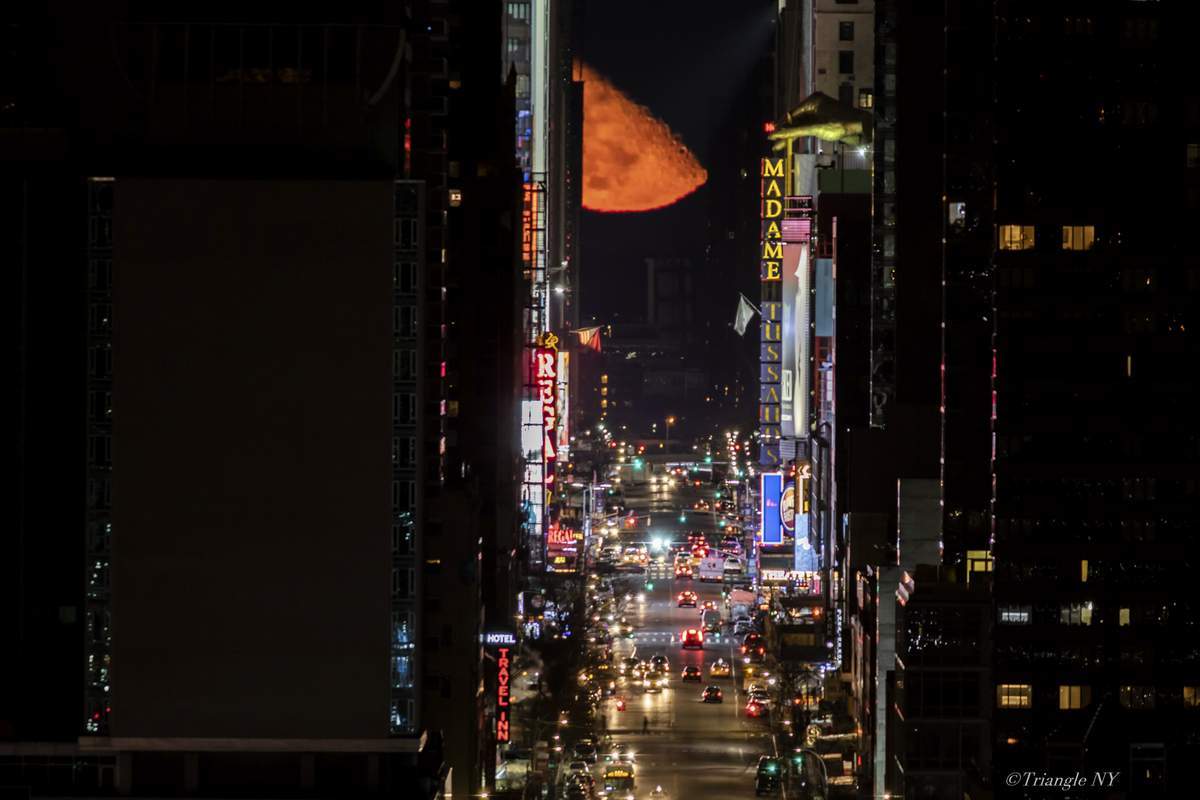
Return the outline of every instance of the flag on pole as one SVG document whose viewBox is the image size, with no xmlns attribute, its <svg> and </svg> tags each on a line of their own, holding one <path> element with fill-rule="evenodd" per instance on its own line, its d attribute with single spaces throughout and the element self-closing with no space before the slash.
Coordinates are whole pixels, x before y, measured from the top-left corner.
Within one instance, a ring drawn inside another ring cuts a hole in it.
<svg viewBox="0 0 1200 800">
<path fill-rule="evenodd" d="M 574 333 L 578 336 L 581 347 L 589 348 L 597 352 L 601 352 L 601 340 L 600 333 L 602 326 L 594 326 L 575 330 Z"/>
<path fill-rule="evenodd" d="M 747 327 L 754 315 L 758 310 L 744 295 L 739 293 L 739 301 L 733 326 L 739 336 L 744 335 Z"/>
</svg>

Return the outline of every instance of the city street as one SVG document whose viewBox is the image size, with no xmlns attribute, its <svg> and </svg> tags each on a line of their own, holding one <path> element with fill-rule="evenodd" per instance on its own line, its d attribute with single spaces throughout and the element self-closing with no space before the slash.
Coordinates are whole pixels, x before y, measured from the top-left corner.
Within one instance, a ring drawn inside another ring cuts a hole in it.
<svg viewBox="0 0 1200 800">
<path fill-rule="evenodd" d="M 705 599 L 721 601 L 719 584 L 657 579 L 645 602 L 634 602 L 629 617 L 637 629 L 634 640 L 616 644 L 613 652 L 618 660 L 635 652 L 641 660 L 664 654 L 670 661 L 670 687 L 660 694 L 644 694 L 639 690 L 623 689 L 627 710 L 617 712 L 615 698 L 604 701 L 602 708 L 603 724 L 612 735 L 615 744 L 627 744 L 637 756 L 637 797 L 645 796 L 659 784 L 670 797 L 753 796 L 754 770 L 759 754 L 771 752 L 765 722 L 746 719 L 742 711 L 744 703 L 738 679 L 708 679 L 708 667 L 720 656 L 733 663 L 734 643 L 726 634 L 718 644 L 707 640 L 703 650 L 682 650 L 678 641 L 680 629 L 699 624 L 699 610 L 676 607 L 675 595 L 685 587 L 696 591 L 702 604 Z M 724 703 L 704 704 L 699 697 L 708 683 L 722 687 Z M 700 666 L 704 675 L 700 682 L 681 682 L 679 673 L 687 665 Z M 644 719 L 649 719 L 648 734 L 641 733 Z M 635 587 L 635 578 L 621 581 Z"/>
<path fill-rule="evenodd" d="M 598 712 L 600 731 L 612 734 L 612 746 L 626 745 L 636 756 L 637 798 L 648 796 L 660 785 L 669 798 L 754 796 L 755 769 L 760 755 L 772 752 L 766 721 L 745 718 L 737 645 L 727 625 L 720 634 L 706 634 L 703 650 L 681 649 L 681 631 L 699 626 L 704 601 L 713 601 L 722 608 L 722 583 L 685 579 L 676 580 L 669 554 L 662 563 L 651 562 L 644 575 L 620 575 L 613 580 L 616 592 L 635 596 L 627 605 L 626 618 L 635 628 L 634 638 L 617 640 L 613 649 L 615 662 L 633 655 L 645 661 L 661 654 L 669 660 L 669 687 L 661 693 L 646 693 L 626 682 L 615 697 L 606 699 Z M 660 539 L 686 541 L 687 532 L 703 531 L 712 540 L 721 530 L 720 516 L 693 508 L 698 500 L 712 501 L 718 489 L 705 480 L 697 488 L 692 480 L 677 479 L 673 487 L 660 480 L 624 486 L 627 510 L 652 517 L 649 527 L 621 533 L 622 543 Z M 709 667 L 719 657 L 736 666 L 732 677 L 709 679 Z M 722 688 L 723 703 L 703 703 L 700 695 L 709 684 Z M 677 594 L 686 590 L 696 591 L 698 607 L 677 608 Z M 701 668 L 702 680 L 683 682 L 679 676 L 686 665 Z M 627 703 L 624 711 L 617 710 L 618 697 Z M 603 774 L 603 757 L 597 771 Z"/>
</svg>

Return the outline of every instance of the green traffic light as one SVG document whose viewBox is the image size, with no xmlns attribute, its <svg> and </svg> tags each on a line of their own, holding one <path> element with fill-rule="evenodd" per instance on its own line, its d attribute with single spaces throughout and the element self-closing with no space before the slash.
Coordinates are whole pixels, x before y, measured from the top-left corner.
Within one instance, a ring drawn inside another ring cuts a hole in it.
<svg viewBox="0 0 1200 800">
<path fill-rule="evenodd" d="M 710 464 L 712 463 L 712 459 L 711 455 L 709 455 L 705 457 L 705 463 L 709 463 Z"/>
</svg>

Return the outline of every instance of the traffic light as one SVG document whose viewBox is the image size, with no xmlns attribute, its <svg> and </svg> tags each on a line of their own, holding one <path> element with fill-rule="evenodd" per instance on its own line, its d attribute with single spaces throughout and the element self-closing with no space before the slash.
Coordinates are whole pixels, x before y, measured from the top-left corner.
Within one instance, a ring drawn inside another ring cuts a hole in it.
<svg viewBox="0 0 1200 800">
<path fill-rule="evenodd" d="M 654 590 L 654 583 L 651 581 L 647 581 L 645 584 L 645 591 L 649 592 Z"/>
<path fill-rule="evenodd" d="M 706 455 L 705 458 L 705 463 L 711 464 L 713 459 L 711 455 Z"/>
</svg>

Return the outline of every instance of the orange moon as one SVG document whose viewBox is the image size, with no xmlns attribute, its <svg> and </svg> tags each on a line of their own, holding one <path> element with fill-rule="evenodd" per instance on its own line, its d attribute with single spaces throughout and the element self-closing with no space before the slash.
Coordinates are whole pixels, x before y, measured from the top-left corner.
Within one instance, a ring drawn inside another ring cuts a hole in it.
<svg viewBox="0 0 1200 800">
<path fill-rule="evenodd" d="M 707 174 L 690 151 L 665 123 L 658 119 L 646 108 L 633 101 L 587 65 L 581 65 L 584 84 L 583 177 L 583 207 L 589 210 L 603 212 L 635 212 L 652 210 L 668 206 L 689 194 L 705 183 Z"/>
</svg>

